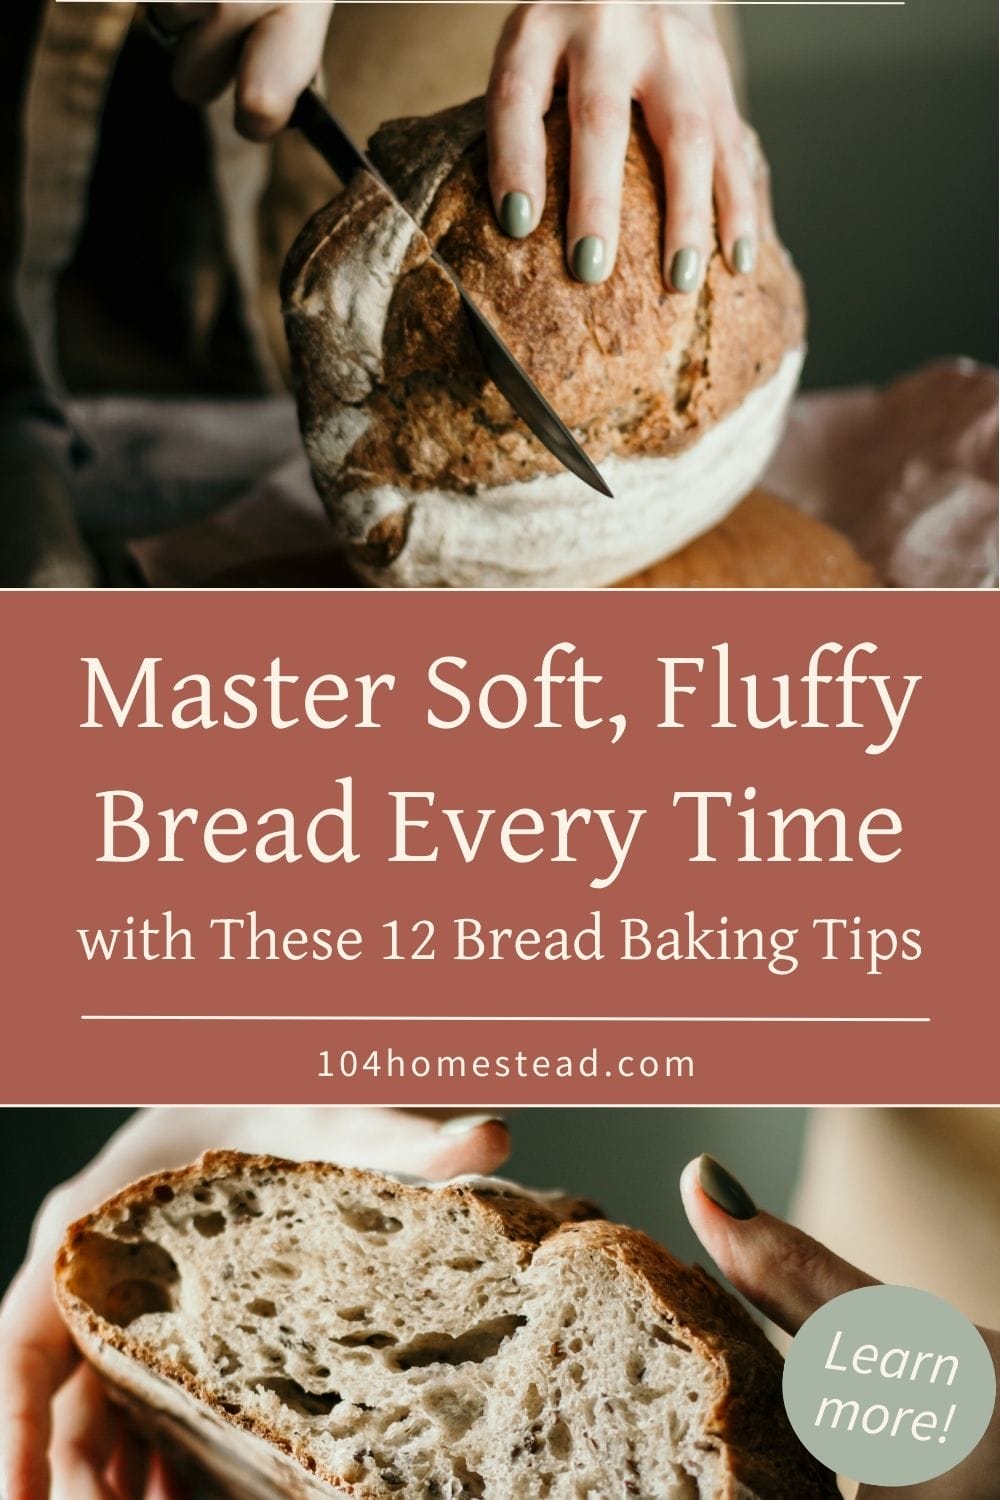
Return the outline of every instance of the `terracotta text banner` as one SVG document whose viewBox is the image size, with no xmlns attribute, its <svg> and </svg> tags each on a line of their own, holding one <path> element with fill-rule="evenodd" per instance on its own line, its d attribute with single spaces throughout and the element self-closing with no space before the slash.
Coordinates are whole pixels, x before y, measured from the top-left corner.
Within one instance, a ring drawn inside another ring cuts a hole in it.
<svg viewBox="0 0 1000 1500">
<path fill-rule="evenodd" d="M 996 1093 L 995 922 L 996 732 L 995 595 L 973 594 L 348 593 L 3 595 L 5 674 L 5 1040 L 0 1060 L 3 1102 L 788 1103 L 988 1102 Z"/>
</svg>

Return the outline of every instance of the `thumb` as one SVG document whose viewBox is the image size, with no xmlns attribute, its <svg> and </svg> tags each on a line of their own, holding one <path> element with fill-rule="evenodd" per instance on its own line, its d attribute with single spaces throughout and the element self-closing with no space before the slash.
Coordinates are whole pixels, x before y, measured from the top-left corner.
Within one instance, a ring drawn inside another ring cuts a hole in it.
<svg viewBox="0 0 1000 1500">
<path fill-rule="evenodd" d="M 698 1238 L 732 1285 L 750 1302 L 787 1333 L 794 1334 L 813 1312 L 839 1294 L 878 1283 L 802 1232 L 764 1211 L 759 1211 L 745 1190 L 723 1166 L 710 1156 L 704 1155 L 689 1163 L 681 1177 L 681 1193 L 685 1211 Z"/>
</svg>

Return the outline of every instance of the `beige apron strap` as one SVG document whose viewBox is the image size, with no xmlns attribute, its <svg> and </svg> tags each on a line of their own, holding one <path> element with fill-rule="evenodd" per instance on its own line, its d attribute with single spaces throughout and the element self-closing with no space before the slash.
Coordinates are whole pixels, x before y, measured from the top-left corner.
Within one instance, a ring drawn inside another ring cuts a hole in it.
<svg viewBox="0 0 1000 1500">
<path fill-rule="evenodd" d="M 24 116 L 23 240 L 17 275 L 17 296 L 43 378 L 53 388 L 60 387 L 55 322 L 55 300 L 58 278 L 72 258 L 86 217 L 88 190 L 99 138 L 101 113 L 114 65 L 136 8 L 130 3 L 59 3 L 48 0 L 36 51 Z"/>
</svg>

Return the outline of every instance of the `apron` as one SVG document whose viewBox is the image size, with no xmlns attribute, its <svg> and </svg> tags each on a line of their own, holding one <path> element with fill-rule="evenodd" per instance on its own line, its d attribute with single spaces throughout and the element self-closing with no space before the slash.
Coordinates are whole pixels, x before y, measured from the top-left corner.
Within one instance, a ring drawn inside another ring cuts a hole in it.
<svg viewBox="0 0 1000 1500">
<path fill-rule="evenodd" d="M 337 191 L 336 178 L 304 142 L 290 131 L 266 148 L 243 140 L 233 128 L 231 95 L 200 112 L 175 103 L 168 88 L 169 62 L 147 36 L 133 4 L 33 0 L 0 60 L 8 105 L 4 159 L 8 202 L 20 202 L 3 239 L 5 385 L 33 379 L 50 391 L 107 389 L 264 391 L 280 389 L 286 368 L 278 292 L 281 262 L 303 223 Z M 482 91 L 507 5 L 343 4 L 335 10 L 324 71 L 325 91 L 354 137 L 365 140 L 385 118 L 434 111 Z"/>
</svg>

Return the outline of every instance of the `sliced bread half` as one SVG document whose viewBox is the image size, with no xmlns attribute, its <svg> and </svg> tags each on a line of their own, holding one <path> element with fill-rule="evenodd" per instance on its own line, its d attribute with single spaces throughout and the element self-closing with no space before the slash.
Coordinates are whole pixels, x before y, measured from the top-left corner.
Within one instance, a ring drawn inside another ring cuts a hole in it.
<svg viewBox="0 0 1000 1500">
<path fill-rule="evenodd" d="M 531 1194 L 494 1179 L 460 1179 L 441 1186 L 407 1184 L 370 1172 L 222 1152 L 131 1186 L 69 1231 L 57 1262 L 56 1285 L 60 1308 L 82 1351 L 146 1428 L 195 1457 L 228 1494 L 247 1500 L 307 1500 L 345 1494 L 369 1500 L 835 1500 L 835 1482 L 797 1443 L 781 1406 L 781 1359 L 741 1307 L 700 1269 L 682 1265 L 643 1234 L 597 1219 L 590 1204 Z"/>
</svg>

